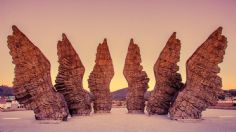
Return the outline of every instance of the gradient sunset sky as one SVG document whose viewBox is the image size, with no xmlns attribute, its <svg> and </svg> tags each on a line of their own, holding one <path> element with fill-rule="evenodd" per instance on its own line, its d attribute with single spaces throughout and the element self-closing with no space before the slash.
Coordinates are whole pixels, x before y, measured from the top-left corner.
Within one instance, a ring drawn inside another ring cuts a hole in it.
<svg viewBox="0 0 236 132">
<path fill-rule="evenodd" d="M 14 77 L 14 68 L 7 44 L 7 36 L 12 34 L 11 26 L 16 25 L 45 55 L 51 63 L 51 70 L 52 80 L 54 81 L 57 74 L 58 67 L 57 48 L 57 41 L 61 39 L 61 34 L 65 33 L 79 55 L 86 69 L 84 79 L 84 88 L 87 89 L 88 85 L 87 79 L 95 63 L 95 59 L 96 49 L 99 43 L 105 38 L 107 38 L 115 70 L 115 75 L 111 83 L 111 91 L 122 88 L 127 87 L 127 83 L 123 75 L 123 68 L 130 38 L 134 38 L 135 43 L 139 45 L 141 52 L 142 60 L 142 64 L 150 79 L 149 86 L 149 90 L 153 89 L 155 82 L 153 66 L 171 34 L 177 31 L 177 36 L 181 41 L 182 45 L 181 52 L 181 59 L 179 63 L 180 71 L 184 82 L 186 78 L 185 67 L 185 62 L 192 54 L 207 38 L 212 32 L 220 26 L 223 26 L 223 33 L 228 39 L 228 46 L 223 64 L 220 64 L 221 70 L 220 75 L 223 81 L 223 89 L 227 89 L 236 88 L 236 0 L 83 0 L 23 0 L 0 0 L 0 58 L 1 62 L 0 67 L 0 84 L 12 86 L 12 82 Z"/>
</svg>

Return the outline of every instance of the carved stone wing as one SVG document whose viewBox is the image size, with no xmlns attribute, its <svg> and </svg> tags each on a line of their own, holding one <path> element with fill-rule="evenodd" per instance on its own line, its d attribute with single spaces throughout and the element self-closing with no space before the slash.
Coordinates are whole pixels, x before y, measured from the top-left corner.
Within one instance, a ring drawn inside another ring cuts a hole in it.
<svg viewBox="0 0 236 132">
<path fill-rule="evenodd" d="M 154 66 L 154 70 L 156 82 L 154 90 L 152 92 L 151 96 L 148 101 L 147 108 L 149 115 L 156 114 L 163 115 L 168 113 L 170 106 L 175 96 L 182 87 L 183 85 L 181 76 L 178 72 L 179 68 L 177 64 L 179 62 L 180 58 L 180 54 L 181 44 L 179 39 L 176 39 L 176 33 L 174 32 L 169 39 L 166 44 L 166 45 L 162 51 Z"/>
<path fill-rule="evenodd" d="M 220 27 L 211 34 L 208 38 L 194 53 L 188 60 L 186 64 L 187 80 L 184 88 L 177 97 L 173 106 L 170 110 L 170 115 L 171 119 L 197 119 L 201 118 L 201 114 L 208 106 L 213 105 L 217 103 L 218 97 L 221 94 L 222 90 L 221 91 L 222 83 L 221 78 L 217 75 L 220 71 L 218 64 L 222 62 L 226 47 L 227 47 L 227 41 L 226 37 L 222 35 L 222 27 Z"/>
<path fill-rule="evenodd" d="M 79 56 L 68 39 L 65 34 L 62 34 L 62 41 L 59 41 L 57 47 L 58 61 L 59 63 L 58 74 L 56 78 L 56 82 L 55 87 L 57 91 L 63 94 L 67 103 L 69 111 L 72 116 L 77 115 L 89 115 L 91 111 L 91 102 L 89 94 L 84 88 L 83 90 L 83 78 L 85 70 L 85 69 L 81 61 Z"/>
<path fill-rule="evenodd" d="M 15 26 L 13 26 L 13 35 L 8 36 L 8 46 L 10 50 L 10 55 L 12 56 L 13 62 L 15 65 L 15 76 L 13 84 L 14 89 L 14 93 L 16 100 L 20 103 L 25 105 L 28 109 L 32 109 L 35 114 L 35 118 L 39 120 L 66 120 L 68 115 L 68 111 L 66 103 L 63 96 L 59 93 L 56 92 L 53 86 L 51 81 L 50 70 L 50 63 L 40 50 Z"/>
</svg>

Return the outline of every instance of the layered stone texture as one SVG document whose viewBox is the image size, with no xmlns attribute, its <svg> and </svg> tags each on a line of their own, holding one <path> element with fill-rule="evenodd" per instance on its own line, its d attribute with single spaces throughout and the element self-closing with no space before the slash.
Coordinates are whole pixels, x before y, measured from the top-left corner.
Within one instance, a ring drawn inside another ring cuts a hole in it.
<svg viewBox="0 0 236 132">
<path fill-rule="evenodd" d="M 15 26 L 13 26 L 13 35 L 8 36 L 8 46 L 10 50 L 10 54 L 13 60 L 13 64 L 15 64 L 15 77 L 13 82 L 14 92 L 15 97 L 18 102 L 33 110 L 35 114 L 35 118 L 38 120 L 66 120 L 68 115 L 68 111 L 66 103 L 63 96 L 59 93 L 56 92 L 53 86 L 51 81 L 50 70 L 50 63 L 40 50 Z"/>
<path fill-rule="evenodd" d="M 171 119 L 177 119 L 175 120 L 186 119 L 200 119 L 202 111 L 204 111 L 208 106 L 213 105 L 217 103 L 218 97 L 221 93 L 222 82 L 220 77 L 217 75 L 220 71 L 218 64 L 222 62 L 226 47 L 227 47 L 227 41 L 226 37 L 222 35 L 222 27 L 220 27 L 211 34 L 208 38 L 194 53 L 187 61 L 186 65 L 187 75 L 186 84 L 184 88 L 178 95 L 170 111 L 170 115 Z"/>
<path fill-rule="evenodd" d="M 133 39 L 131 39 L 128 49 L 127 55 L 125 61 L 125 65 L 123 71 L 123 73 L 128 83 L 128 91 L 126 99 L 127 99 L 127 105 L 128 113 L 144 113 L 145 102 L 144 95 L 148 88 L 148 84 L 149 80 L 145 71 L 143 71 L 143 68 L 141 64 L 141 59 L 140 50 L 137 44 L 134 43 Z"/>
<path fill-rule="evenodd" d="M 59 70 L 55 83 L 56 81 L 55 87 L 57 91 L 63 94 L 67 103 L 69 111 L 71 116 L 78 115 L 89 115 L 91 111 L 91 102 L 89 92 L 83 89 L 83 78 L 85 70 L 85 69 L 81 61 L 79 56 L 76 52 L 69 40 L 67 38 L 65 34 L 62 34 L 62 41 L 58 41 L 57 48 L 59 66 L 58 70 Z"/>
<path fill-rule="evenodd" d="M 94 101 L 93 106 L 95 114 L 96 113 L 109 113 L 111 109 L 112 105 L 112 99 L 109 87 L 110 87 L 110 82 L 114 75 L 114 70 L 112 60 L 107 43 L 107 41 L 108 40 L 104 39 L 103 43 L 98 45 L 97 50 L 95 65 L 92 72 L 90 74 L 88 81 L 89 87 L 94 97 Z"/>
<path fill-rule="evenodd" d="M 177 64 L 179 62 L 180 58 L 180 54 L 181 44 L 179 39 L 176 39 L 176 33 L 174 32 L 169 39 L 166 44 L 164 48 L 160 54 L 154 66 L 154 71 L 156 82 L 154 90 L 152 91 L 151 96 L 148 101 L 147 107 L 146 109 L 149 114 L 149 115 L 156 114 L 162 115 L 164 114 L 168 114 L 169 109 L 174 97 L 183 85 L 181 75 L 176 72 L 180 69 L 179 68 Z"/>
</svg>

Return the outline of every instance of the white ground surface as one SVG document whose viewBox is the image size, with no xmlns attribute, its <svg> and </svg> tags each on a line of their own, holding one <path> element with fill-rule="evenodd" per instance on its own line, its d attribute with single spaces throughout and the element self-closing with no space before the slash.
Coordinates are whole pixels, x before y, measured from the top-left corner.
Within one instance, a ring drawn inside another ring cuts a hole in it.
<svg viewBox="0 0 236 132">
<path fill-rule="evenodd" d="M 198 132 L 236 132 L 236 110 L 227 110 L 209 109 L 203 113 L 203 119 L 205 120 L 194 122 L 183 122 L 170 120 L 167 116 L 159 116 L 157 115 L 153 116 L 149 116 L 146 114 L 127 114 L 126 108 L 113 108 L 111 114 L 91 114 L 91 116 L 69 118 L 68 122 L 62 122 L 55 124 L 42 124 L 42 122 L 35 120 L 33 112 L 29 111 L 7 112 L 0 112 L 0 132 L 76 132 L 138 132 Z"/>
</svg>

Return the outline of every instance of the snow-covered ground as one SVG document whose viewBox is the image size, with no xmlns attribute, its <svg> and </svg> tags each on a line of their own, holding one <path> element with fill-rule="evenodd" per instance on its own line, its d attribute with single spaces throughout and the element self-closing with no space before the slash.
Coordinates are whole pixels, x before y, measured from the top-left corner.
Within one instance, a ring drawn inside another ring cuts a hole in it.
<svg viewBox="0 0 236 132">
<path fill-rule="evenodd" d="M 126 108 L 113 108 L 111 114 L 91 114 L 91 116 L 76 117 L 70 118 L 66 122 L 62 122 L 54 124 L 42 124 L 42 122 L 35 120 L 33 112 L 29 111 L 5 112 L 0 112 L 0 132 L 63 132 L 175 132 L 173 131 L 180 132 L 236 132 L 236 110 L 229 110 L 209 109 L 203 113 L 203 119 L 205 120 L 194 122 L 183 122 L 170 120 L 167 116 L 159 116 L 157 115 L 153 116 L 149 116 L 146 114 L 127 114 Z"/>
</svg>

